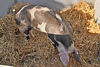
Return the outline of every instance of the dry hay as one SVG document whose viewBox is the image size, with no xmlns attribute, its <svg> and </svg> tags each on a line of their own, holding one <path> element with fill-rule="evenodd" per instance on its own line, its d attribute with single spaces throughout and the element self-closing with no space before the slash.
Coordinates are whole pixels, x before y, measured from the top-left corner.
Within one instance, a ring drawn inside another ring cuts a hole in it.
<svg viewBox="0 0 100 67">
<path fill-rule="evenodd" d="M 98 52 L 100 45 L 100 41 L 99 43 L 100 39 L 100 33 L 99 35 L 100 29 L 98 24 L 94 22 L 94 9 L 89 6 L 87 2 L 81 2 L 77 4 L 72 7 L 72 8 L 62 11 L 59 12 L 62 17 L 72 25 L 74 31 L 74 35 L 73 39 L 74 38 L 75 45 L 79 50 L 80 48 L 80 54 L 82 58 L 83 67 L 100 67 L 100 62 L 97 61 Z"/>
<path fill-rule="evenodd" d="M 54 48 L 48 38 L 46 34 L 35 31 L 33 31 L 35 37 L 30 39 L 29 41 L 26 40 L 24 35 L 20 33 L 15 23 L 14 19 L 14 15 L 12 13 L 13 7 L 17 11 L 23 6 L 27 4 L 19 3 L 17 5 L 13 6 L 9 15 L 5 16 L 5 17 L 0 19 L 0 64 L 14 65 L 16 67 L 63 67 L 63 65 L 60 61 L 59 59 L 59 55 L 54 53 Z M 79 50 L 80 48 L 80 54 L 82 58 L 82 66 L 85 67 L 100 67 L 100 64 L 97 60 L 97 56 L 100 42 L 99 41 L 100 37 L 99 34 L 97 34 L 89 33 L 89 29 L 88 31 L 89 26 L 91 23 L 89 25 L 89 21 L 94 18 L 94 12 L 93 8 L 89 8 L 91 7 L 85 2 L 82 2 L 78 4 L 69 9 L 59 12 L 63 18 L 70 22 L 74 30 L 74 36 L 75 48 L 76 46 Z M 80 64 L 75 61 L 71 55 L 71 58 L 68 67 L 80 67 Z"/>
</svg>

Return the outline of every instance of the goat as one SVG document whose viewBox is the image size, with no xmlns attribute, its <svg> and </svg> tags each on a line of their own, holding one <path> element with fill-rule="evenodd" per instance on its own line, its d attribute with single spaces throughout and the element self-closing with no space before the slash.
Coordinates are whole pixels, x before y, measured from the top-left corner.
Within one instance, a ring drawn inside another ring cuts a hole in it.
<svg viewBox="0 0 100 67">
<path fill-rule="evenodd" d="M 60 59 L 64 65 L 66 67 L 68 63 L 69 59 L 69 54 L 72 53 L 74 54 L 74 58 L 79 62 L 81 62 L 81 58 L 80 58 L 77 50 L 74 46 L 73 35 L 73 31 L 71 25 L 66 21 L 62 18 L 61 18 L 59 14 L 58 14 L 54 11 L 51 9 L 47 7 L 36 5 L 26 5 L 20 9 L 16 14 L 16 19 L 15 17 L 16 23 L 20 31 L 25 34 L 26 38 L 29 39 L 29 34 L 31 34 L 34 38 L 34 36 L 31 31 L 33 29 L 38 31 L 43 32 L 47 34 L 52 43 L 56 50 L 56 48 L 57 48 L 59 52 Z"/>
</svg>

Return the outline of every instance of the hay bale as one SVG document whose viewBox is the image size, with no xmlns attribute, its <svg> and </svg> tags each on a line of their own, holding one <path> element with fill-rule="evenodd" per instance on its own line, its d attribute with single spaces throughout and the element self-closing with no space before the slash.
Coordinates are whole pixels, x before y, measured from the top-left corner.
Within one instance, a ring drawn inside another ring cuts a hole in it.
<svg viewBox="0 0 100 67">
<path fill-rule="evenodd" d="M 54 48 L 50 41 L 45 33 L 38 32 L 33 30 L 33 34 L 36 36 L 34 38 L 30 37 L 32 38 L 28 41 L 26 40 L 24 35 L 21 33 L 19 31 L 15 23 L 13 12 L 12 10 L 15 9 L 17 11 L 23 6 L 27 4 L 19 3 L 12 7 L 12 8 L 9 15 L 5 17 L 0 19 L 0 64 L 13 65 L 16 67 L 32 67 L 30 66 L 37 67 L 63 67 L 63 65 L 60 60 L 59 57 L 59 55 L 54 53 Z M 84 2 L 81 2 L 69 9 L 59 12 L 59 13 L 65 20 L 69 21 L 72 26 L 74 30 L 74 34 L 73 39 L 74 37 L 75 47 L 78 47 L 76 48 L 80 49 L 80 54 L 82 58 L 82 66 L 85 67 L 100 67 L 100 63 L 97 61 L 98 51 L 100 44 L 100 34 L 93 33 L 89 33 L 89 30 L 86 28 L 89 27 L 89 21 L 94 18 L 94 9 L 89 6 L 88 3 Z M 71 58 L 69 63 L 68 66 L 69 67 L 80 67 L 80 64 L 78 63 L 74 60 L 72 55 L 69 57 Z"/>
</svg>

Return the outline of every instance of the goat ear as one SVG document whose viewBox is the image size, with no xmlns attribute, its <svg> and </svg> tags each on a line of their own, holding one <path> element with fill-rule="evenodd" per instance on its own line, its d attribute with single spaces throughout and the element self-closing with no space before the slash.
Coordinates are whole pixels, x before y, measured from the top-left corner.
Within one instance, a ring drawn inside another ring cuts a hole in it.
<svg viewBox="0 0 100 67">
<path fill-rule="evenodd" d="M 61 42 L 57 41 L 58 44 L 59 42 L 58 48 L 57 46 L 59 54 L 61 62 L 63 63 L 64 67 L 67 67 L 67 65 L 69 61 L 69 56 L 68 51 L 65 47 Z"/>
<path fill-rule="evenodd" d="M 65 67 L 67 67 L 67 65 L 69 61 L 69 56 L 67 51 L 62 51 L 64 52 L 60 52 L 59 54 L 61 62 L 63 63 Z"/>
</svg>

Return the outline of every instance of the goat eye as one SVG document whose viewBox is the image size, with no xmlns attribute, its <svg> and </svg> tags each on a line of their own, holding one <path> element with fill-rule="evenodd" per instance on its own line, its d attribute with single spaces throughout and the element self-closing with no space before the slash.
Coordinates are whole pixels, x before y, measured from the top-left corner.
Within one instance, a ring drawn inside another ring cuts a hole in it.
<svg viewBox="0 0 100 67">
<path fill-rule="evenodd" d="M 20 25 L 20 21 L 16 19 L 15 20 L 17 25 Z"/>
</svg>

